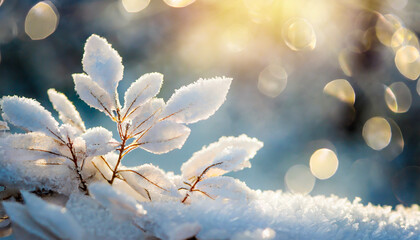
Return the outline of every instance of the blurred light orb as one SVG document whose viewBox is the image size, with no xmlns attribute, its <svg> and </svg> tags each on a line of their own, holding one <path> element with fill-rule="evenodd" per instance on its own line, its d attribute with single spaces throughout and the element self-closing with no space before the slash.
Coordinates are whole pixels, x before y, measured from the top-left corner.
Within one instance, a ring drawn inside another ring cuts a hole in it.
<svg viewBox="0 0 420 240">
<path fill-rule="evenodd" d="M 391 119 L 387 119 L 391 127 L 392 138 L 389 144 L 382 152 L 383 158 L 387 159 L 390 161 L 394 160 L 395 158 L 403 152 L 405 143 L 404 144 L 404 139 L 401 131 L 398 125 L 395 121 Z"/>
<path fill-rule="evenodd" d="M 166 4 L 172 7 L 176 8 L 180 8 L 185 7 L 195 2 L 195 0 L 163 0 Z"/>
<path fill-rule="evenodd" d="M 313 50 L 316 45 L 316 36 L 313 28 L 310 22 L 305 19 L 301 18 L 292 18 L 285 23 L 282 33 L 284 41 L 289 48 L 294 51 Z"/>
<path fill-rule="evenodd" d="M 0 0 L 0 7 L 4 2 L 4 0 Z"/>
<path fill-rule="evenodd" d="M 375 150 L 380 150 L 388 146 L 391 140 L 392 135 L 391 128 L 391 127 L 387 120 L 382 117 L 372 117 L 364 124 L 362 132 L 362 135 L 365 141 L 368 146 Z"/>
<path fill-rule="evenodd" d="M 326 84 L 323 91 L 324 93 L 334 97 L 346 103 L 353 105 L 355 101 L 356 96 L 353 88 L 349 82 L 347 80 L 343 79 L 336 79 Z"/>
<path fill-rule="evenodd" d="M 47 1 L 42 1 L 33 6 L 29 11 L 26 17 L 25 22 L 25 31 L 28 36 L 33 40 L 40 40 L 44 39 L 50 35 L 55 31 L 58 24 L 59 17 L 57 11 L 55 7 L 51 2 Z"/>
<path fill-rule="evenodd" d="M 322 180 L 327 179 L 333 176 L 336 172 L 338 168 L 338 163 L 339 165 L 338 159 L 335 153 L 331 150 L 326 148 L 321 148 L 323 149 L 319 149 L 313 153 L 310 159 L 310 169 L 312 174 L 317 178 Z"/>
<path fill-rule="evenodd" d="M 417 79 L 416 89 L 418 94 L 420 95 L 420 81 L 418 80 Z"/>
<path fill-rule="evenodd" d="M 395 59 L 395 63 L 397 68 L 401 74 L 407 78 L 412 80 L 416 80 L 420 75 L 420 63 L 419 52 L 417 48 L 413 46 L 409 45 L 407 46 L 402 47 L 396 52 Z"/>
<path fill-rule="evenodd" d="M 394 34 L 398 29 L 402 27 L 402 24 L 400 19 L 394 15 L 390 14 L 385 14 L 387 15 L 379 15 L 375 28 L 376 32 L 376 35 L 379 41 L 386 46 L 391 46 L 391 41 Z"/>
<path fill-rule="evenodd" d="M 295 165 L 290 168 L 285 175 L 285 182 L 287 187 L 291 192 L 296 193 L 306 194 L 310 193 L 313 189 L 315 184 L 315 178 L 311 173 L 309 169 L 309 168 L 304 165 Z"/>
<path fill-rule="evenodd" d="M 338 59 L 340 67 L 345 75 L 351 77 L 352 75 L 351 62 L 352 60 L 350 56 L 350 52 L 346 49 L 343 49 L 339 54 Z"/>
<path fill-rule="evenodd" d="M 391 47 L 396 51 L 401 47 L 410 45 L 411 46 L 415 47 L 417 50 L 419 47 L 419 42 L 417 37 L 415 33 L 408 29 L 403 27 L 400 27 L 393 35 L 391 41 Z"/>
<path fill-rule="evenodd" d="M 122 4 L 125 10 L 130 13 L 135 13 L 139 12 L 144 9 L 149 5 L 150 1 L 151 0 L 122 0 Z"/>
<path fill-rule="evenodd" d="M 401 202 L 409 205 L 414 204 L 418 204 L 420 201 L 420 167 L 416 166 L 411 166 L 405 168 L 397 173 L 392 180 L 392 189 L 396 198 Z"/>
<path fill-rule="evenodd" d="M 260 92 L 267 96 L 272 98 L 276 97 L 286 88 L 288 75 L 284 68 L 282 66 L 275 64 L 270 64 L 270 65 L 266 67 L 263 71 L 260 72 L 258 80 L 258 88 Z"/>
<path fill-rule="evenodd" d="M 389 109 L 395 113 L 403 113 L 408 111 L 411 106 L 412 102 L 412 96 L 410 91 L 406 84 L 402 82 L 394 82 L 396 83 L 392 83 L 389 87 L 386 87 L 385 94 L 385 101 Z"/>
</svg>

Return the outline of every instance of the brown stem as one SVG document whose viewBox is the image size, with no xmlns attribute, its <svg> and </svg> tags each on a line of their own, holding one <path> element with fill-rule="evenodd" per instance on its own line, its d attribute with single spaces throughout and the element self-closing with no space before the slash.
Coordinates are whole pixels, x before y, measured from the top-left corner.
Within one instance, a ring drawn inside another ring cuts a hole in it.
<svg viewBox="0 0 420 240">
<path fill-rule="evenodd" d="M 192 185 L 190 184 L 186 184 L 189 186 L 191 186 L 189 190 L 186 194 L 181 203 L 186 203 L 184 202 L 188 199 L 189 195 L 190 197 L 189 192 L 193 192 L 195 191 L 203 193 L 203 194 L 212 199 L 214 199 L 211 197 L 206 193 L 200 190 L 196 189 L 195 188 L 197 184 L 201 181 L 205 173 L 211 168 L 218 165 L 222 164 L 224 162 L 218 162 L 220 163 L 216 163 L 209 166 L 205 169 L 203 171 L 197 178 Z"/>
<path fill-rule="evenodd" d="M 87 194 L 85 195 L 89 195 L 89 191 L 88 190 L 86 181 L 83 179 L 82 175 L 78 166 L 76 154 L 74 152 L 73 144 L 69 137 L 67 137 L 68 141 L 67 146 L 69 149 L 72 156 L 72 160 L 75 165 L 76 171 L 79 179 L 81 183 L 80 184 L 79 188 Z"/>
<path fill-rule="evenodd" d="M 126 126 L 125 132 L 123 135 L 122 131 L 122 127 L 120 119 L 118 122 L 118 126 L 120 137 L 122 141 L 121 143 L 121 147 L 118 149 L 119 153 L 119 156 L 112 175 L 111 180 L 107 181 L 112 185 L 114 180 L 116 177 L 118 168 L 124 155 L 125 147 L 127 139 L 128 140 L 127 136 L 128 132 L 128 126 Z M 120 118 L 119 110 L 118 113 L 118 118 Z"/>
</svg>

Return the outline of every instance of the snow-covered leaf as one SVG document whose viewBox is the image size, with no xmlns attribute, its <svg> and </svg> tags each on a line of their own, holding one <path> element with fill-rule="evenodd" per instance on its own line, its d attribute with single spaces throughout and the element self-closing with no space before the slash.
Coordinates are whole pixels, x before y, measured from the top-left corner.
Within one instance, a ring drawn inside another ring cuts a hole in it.
<svg viewBox="0 0 420 240">
<path fill-rule="evenodd" d="M 200 231 L 202 228 L 200 224 L 196 222 L 192 222 L 194 223 L 173 224 L 175 225 L 170 228 L 168 228 L 166 233 L 169 240 L 180 240 L 191 239 L 197 235 Z"/>
<path fill-rule="evenodd" d="M 193 156 L 186 162 L 182 165 L 181 170 L 184 179 L 188 179 L 199 176 L 206 168 L 214 164 L 223 162 L 213 167 L 212 167 L 206 172 L 207 176 L 223 174 L 228 171 L 237 171 L 251 166 L 249 159 L 253 158 L 258 150 L 263 146 L 263 143 L 255 138 L 250 138 L 244 134 L 237 137 L 221 137 L 218 142 L 213 143 L 199 151 L 193 154 Z"/>
<path fill-rule="evenodd" d="M 167 118 L 174 122 L 187 124 L 206 119 L 215 113 L 223 103 L 225 101 L 232 79 L 223 77 L 216 77 L 218 78 L 206 79 L 201 79 L 187 86 L 182 87 L 175 92 L 168 101 L 165 109 L 162 114 L 163 118 Z"/>
<path fill-rule="evenodd" d="M 57 92 L 55 89 L 49 89 L 47 92 L 50 100 L 55 110 L 59 113 L 59 117 L 63 123 L 72 125 L 73 126 L 77 128 L 82 132 L 86 131 L 85 125 L 81 118 L 79 113 L 76 109 L 72 102 L 70 102 L 66 96 L 62 93 Z"/>
<path fill-rule="evenodd" d="M 253 231 L 247 230 L 246 231 L 235 234 L 232 238 L 232 240 L 266 240 L 275 239 L 276 235 L 276 233 L 273 229 L 269 228 L 261 229 L 260 228 Z"/>
<path fill-rule="evenodd" d="M 29 161 L 33 160 L 54 158 L 63 157 L 67 157 L 71 156 L 68 151 L 66 146 L 61 142 L 51 137 L 39 132 L 29 132 L 31 133 L 19 134 L 13 134 L 0 138 L 0 149 L 2 152 L 2 157 L 5 159 L 12 159 L 15 161 Z"/>
<path fill-rule="evenodd" d="M 37 131 L 42 132 L 49 136 L 57 138 L 58 134 L 58 123 L 52 116 L 50 112 L 40 105 L 40 103 L 32 99 L 14 96 L 6 96 L 1 99 L 0 104 L 3 111 L 3 119 L 11 123 L 16 126 L 20 127 L 29 131 Z"/>
<path fill-rule="evenodd" d="M 115 110 L 115 106 L 111 97 L 104 89 L 91 79 L 91 77 L 84 74 L 72 74 L 75 85 L 75 89 L 81 99 L 85 102 L 91 107 L 95 108 L 109 115 L 109 116 L 113 116 L 111 111 Z"/>
<path fill-rule="evenodd" d="M 169 121 L 162 121 L 157 123 L 140 139 L 139 143 L 141 148 L 147 151 L 157 154 L 161 154 L 169 152 L 177 148 L 180 149 L 183 145 L 188 137 L 190 133 L 190 129 L 184 125 L 176 123 Z"/>
<path fill-rule="evenodd" d="M 56 236 L 61 239 L 82 239 L 84 234 L 83 230 L 78 224 L 72 216 L 68 213 L 66 209 L 53 204 L 49 204 L 38 197 L 25 191 L 22 191 L 22 195 L 25 201 L 26 208 L 29 214 L 38 224 L 47 229 Z"/>
<path fill-rule="evenodd" d="M 103 156 L 97 156 L 91 159 L 92 163 L 96 169 L 106 180 L 110 180 L 112 177 L 113 171 L 119 155 L 114 152 L 109 152 L 109 153 Z"/>
<path fill-rule="evenodd" d="M 87 40 L 85 45 L 83 59 L 82 58 L 83 69 L 91 78 L 95 82 L 103 89 L 105 90 L 114 101 L 115 106 L 116 108 L 118 104 L 118 100 L 117 87 L 119 82 L 123 77 L 123 72 L 124 68 L 122 64 L 122 59 L 119 55 L 117 51 L 112 48 L 111 44 L 108 43 L 107 40 L 94 34 L 87 39 Z"/>
<path fill-rule="evenodd" d="M 9 129 L 9 128 L 7 124 L 7 122 L 1 121 L 0 122 L 0 131 L 10 130 Z"/>
<path fill-rule="evenodd" d="M 70 141 L 80 135 L 80 130 L 72 125 L 68 124 L 62 124 L 59 128 L 59 130 L 61 137 L 64 141 L 68 143 L 70 138 Z"/>
<path fill-rule="evenodd" d="M 125 180 L 122 180 L 118 178 L 115 178 L 113 183 L 112 186 L 114 188 L 121 192 L 122 192 L 127 195 L 130 196 L 136 200 L 140 202 L 143 202 L 150 201 L 149 197 L 148 197 L 150 193 L 145 189 L 138 186 L 137 185 L 135 189 L 128 184 Z"/>
<path fill-rule="evenodd" d="M 230 177 L 224 176 L 216 177 L 205 179 L 196 184 L 196 188 L 206 193 L 211 197 L 215 199 L 216 198 L 239 200 L 250 199 L 255 197 L 255 195 L 251 189 L 243 182 L 242 182 L 237 179 Z M 193 192 L 197 195 L 200 195 L 205 196 L 199 192 Z"/>
<path fill-rule="evenodd" d="M 108 184 L 98 183 L 94 183 L 89 186 L 89 191 L 92 196 L 105 207 L 109 209 L 115 215 L 113 216 L 118 216 L 122 218 L 130 218 L 134 216 L 141 216 L 147 213 L 143 208 L 141 204 L 140 204 L 133 198 L 119 191 L 112 187 Z"/>
<path fill-rule="evenodd" d="M 2 202 L 9 216 L 12 220 L 13 224 L 17 225 L 25 231 L 28 237 L 36 237 L 40 239 L 44 239 L 47 240 L 52 239 L 56 239 L 55 236 L 46 229 L 38 224 L 30 215 L 24 205 L 14 202 Z"/>
<path fill-rule="evenodd" d="M 161 169 L 151 164 L 145 164 L 137 167 L 129 168 L 121 167 L 118 172 L 133 189 L 143 188 L 147 189 L 151 193 L 155 193 L 175 196 L 179 196 L 175 186 Z"/>
<path fill-rule="evenodd" d="M 150 73 L 142 76 L 131 85 L 126 92 L 124 97 L 125 103 L 124 101 L 123 115 L 128 114 L 136 109 L 140 106 L 145 103 L 153 97 L 157 95 L 160 90 L 163 80 L 163 75 L 159 73 Z"/>
<path fill-rule="evenodd" d="M 84 231 L 69 213 L 65 209 L 55 205 L 49 204 L 36 196 L 24 191 L 21 191 L 25 201 L 25 205 L 20 204 L 13 202 L 4 202 L 3 204 L 13 223 L 18 225 L 21 228 L 27 232 L 27 236 L 37 237 L 43 239 L 66 239 L 75 240 L 84 238 Z"/>
<path fill-rule="evenodd" d="M 96 127 L 94 128 L 88 129 L 85 133 L 80 136 L 85 140 L 86 144 L 87 155 L 89 156 L 93 156 L 104 155 L 111 151 L 113 151 L 117 146 L 116 142 L 112 139 L 112 133 L 104 128 L 100 127 Z"/>
<path fill-rule="evenodd" d="M 153 98 L 143 105 L 135 110 L 132 114 L 128 115 L 128 119 L 131 121 L 128 133 L 132 136 L 135 136 L 142 133 L 153 125 L 158 117 L 160 112 L 164 108 L 165 104 L 163 99 L 159 98 Z"/>
</svg>

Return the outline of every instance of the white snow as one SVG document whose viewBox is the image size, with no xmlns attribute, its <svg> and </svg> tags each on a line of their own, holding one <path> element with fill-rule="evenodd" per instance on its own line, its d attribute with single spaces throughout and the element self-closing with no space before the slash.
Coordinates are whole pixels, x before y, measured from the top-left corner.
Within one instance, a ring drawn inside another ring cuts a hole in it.
<svg viewBox="0 0 420 240">
<path fill-rule="evenodd" d="M 159 73 L 150 73 L 142 76 L 137 80 L 131 84 L 131 85 L 125 93 L 124 102 L 123 115 L 128 112 L 129 113 L 137 108 L 142 105 L 153 97 L 157 95 L 159 92 L 163 82 L 163 75 Z"/>
<path fill-rule="evenodd" d="M 190 129 L 182 124 L 176 123 L 171 121 L 165 120 L 157 123 L 151 127 L 149 131 L 142 137 L 139 140 L 140 147 L 145 150 L 157 154 L 161 154 L 166 153 L 173 150 L 177 148 L 180 149 L 183 145 L 188 137 L 190 133 Z"/>
<path fill-rule="evenodd" d="M 28 234 L 32 234 L 43 239 L 62 239 L 77 240 L 85 238 L 83 229 L 75 220 L 72 215 L 68 213 L 66 209 L 53 204 L 49 204 L 40 198 L 34 195 L 24 191 L 22 191 L 22 195 L 25 201 L 25 205 L 12 202 L 4 202 L 4 207 L 7 213 L 12 220 L 14 224 L 18 224 L 20 228 Z"/>
<path fill-rule="evenodd" d="M 184 123 L 188 124 L 197 122 L 206 119 L 215 113 L 223 103 L 225 101 L 232 79 L 223 77 L 216 77 L 218 78 L 206 79 L 201 79 L 189 85 L 177 89 L 168 101 L 167 105 L 162 114 L 163 118 L 167 118 L 178 123 Z"/>
<path fill-rule="evenodd" d="M 20 127 L 29 131 L 37 131 L 45 133 L 47 135 L 54 137 L 58 134 L 58 122 L 52 117 L 51 113 L 41 106 L 39 102 L 35 100 L 27 98 L 14 96 L 6 96 L 1 99 L 0 102 L 1 109 L 3 110 L 3 119 L 11 123 L 16 126 Z"/>
<path fill-rule="evenodd" d="M 114 50 L 107 40 L 94 34 L 87 39 L 85 46 L 83 58 L 82 61 L 83 69 L 91 78 L 95 82 L 103 89 L 107 92 L 111 99 L 113 99 L 114 106 L 117 107 L 118 103 L 118 99 L 117 88 L 119 82 L 123 77 L 123 72 L 124 68 L 122 64 L 122 59 L 116 50 Z"/>
<path fill-rule="evenodd" d="M 0 131 L 4 131 L 9 130 L 9 128 L 7 122 L 1 121 L 0 122 Z"/>
<path fill-rule="evenodd" d="M 243 134 L 238 137 L 222 137 L 216 142 L 204 147 L 199 151 L 193 154 L 191 158 L 181 166 L 181 171 L 184 179 L 188 179 L 199 176 L 206 168 L 213 164 L 221 162 L 226 162 L 226 163 L 213 167 L 208 170 L 207 176 L 218 175 L 226 173 L 224 172 L 241 170 L 246 167 L 250 167 L 251 165 L 249 159 L 253 158 L 258 150 L 263 147 L 263 143 L 259 141 L 255 138 L 251 138 Z"/>
<path fill-rule="evenodd" d="M 112 99 L 108 93 L 100 86 L 90 78 L 90 76 L 83 74 L 73 74 L 72 76 L 74 80 L 75 86 L 75 91 L 78 93 L 79 97 L 91 107 L 108 114 L 111 115 L 113 110 L 117 109 L 116 108 Z"/>
<path fill-rule="evenodd" d="M 104 155 L 114 150 L 117 146 L 116 141 L 112 139 L 112 133 L 106 129 L 102 127 L 94 127 L 96 128 L 91 128 L 89 129 L 83 134 L 81 136 L 84 140 L 86 143 L 86 148 L 88 157 L 89 156 L 93 156 Z"/>
<path fill-rule="evenodd" d="M 86 130 L 85 125 L 81 118 L 79 113 L 76 109 L 72 102 L 69 101 L 67 97 L 63 94 L 59 92 L 58 92 L 54 89 L 49 89 L 47 92 L 50 100 L 55 110 L 59 113 L 59 117 L 61 121 L 65 124 L 69 124 L 75 127 L 80 131 L 83 132 Z"/>
</svg>

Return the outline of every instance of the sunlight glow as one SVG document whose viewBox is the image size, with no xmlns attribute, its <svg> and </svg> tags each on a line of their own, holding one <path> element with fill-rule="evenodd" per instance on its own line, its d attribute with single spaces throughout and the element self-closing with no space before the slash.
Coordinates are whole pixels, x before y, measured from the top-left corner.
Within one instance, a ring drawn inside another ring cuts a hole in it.
<svg viewBox="0 0 420 240">
<path fill-rule="evenodd" d="M 291 192 L 296 193 L 307 194 L 311 192 L 312 191 L 315 184 L 315 178 L 311 173 L 308 167 L 307 167 L 303 165 L 295 165 L 289 169 L 285 175 L 285 182 L 287 187 Z"/>
<path fill-rule="evenodd" d="M 166 4 L 172 7 L 176 8 L 180 8 L 185 7 L 195 2 L 195 0 L 163 0 Z"/>
<path fill-rule="evenodd" d="M 380 150 L 386 147 L 387 147 L 391 140 L 392 135 L 391 128 L 391 127 L 387 120 L 382 117 L 374 117 L 367 120 L 363 127 L 362 134 L 362 135 L 365 141 L 368 146 L 375 150 Z"/>
<path fill-rule="evenodd" d="M 412 80 L 416 80 L 420 75 L 420 63 L 419 52 L 417 48 L 413 46 L 409 45 L 399 48 L 400 49 L 396 52 L 395 59 L 395 63 L 397 68 L 401 74 L 407 78 Z"/>
<path fill-rule="evenodd" d="M 285 70 L 282 66 L 276 64 L 272 64 L 267 67 L 259 74 L 258 83 L 258 88 L 260 92 L 267 96 L 272 98 L 276 97 L 286 88 L 287 82 L 287 74 Z"/>
<path fill-rule="evenodd" d="M 283 38 L 287 46 L 291 49 L 295 51 L 312 50 L 316 47 L 316 36 L 313 28 L 310 22 L 305 19 L 301 18 L 293 18 L 285 23 L 282 34 L 283 34 Z"/>
<path fill-rule="evenodd" d="M 134 13 L 139 12 L 144 9 L 149 5 L 150 1 L 151 0 L 122 0 L 122 3 L 125 10 L 130 13 Z"/>
<path fill-rule="evenodd" d="M 30 9 L 26 17 L 25 22 L 25 31 L 28 36 L 33 40 L 39 40 L 44 39 L 50 35 L 55 31 L 58 24 L 59 16 L 58 18 L 58 13 L 55 7 L 51 2 L 47 1 L 43 1 L 38 3 Z"/>
<path fill-rule="evenodd" d="M 387 46 L 391 46 L 392 37 L 397 30 L 402 27 L 402 24 L 400 19 L 394 15 L 390 14 L 385 14 L 387 15 L 379 15 L 376 25 L 375 29 L 376 31 L 376 35 L 379 41 L 383 44 Z"/>
<path fill-rule="evenodd" d="M 390 110 L 396 113 L 403 113 L 408 111 L 412 103 L 412 98 L 411 93 L 409 89 L 404 82 L 396 82 L 387 87 L 386 86 L 385 95 L 385 100 L 387 105 Z"/>
<path fill-rule="evenodd" d="M 343 79 L 338 79 L 330 82 L 325 85 L 323 92 L 326 94 L 333 96 L 342 101 L 350 104 L 353 105 L 356 97 L 353 88 L 347 80 Z"/>
<path fill-rule="evenodd" d="M 335 153 L 331 150 L 326 148 L 321 148 L 323 149 L 319 149 L 313 153 L 310 159 L 310 169 L 313 175 L 319 179 L 323 179 L 321 180 L 327 179 L 333 176 L 336 172 L 338 168 L 338 163 L 339 165 L 338 159 Z"/>
</svg>

